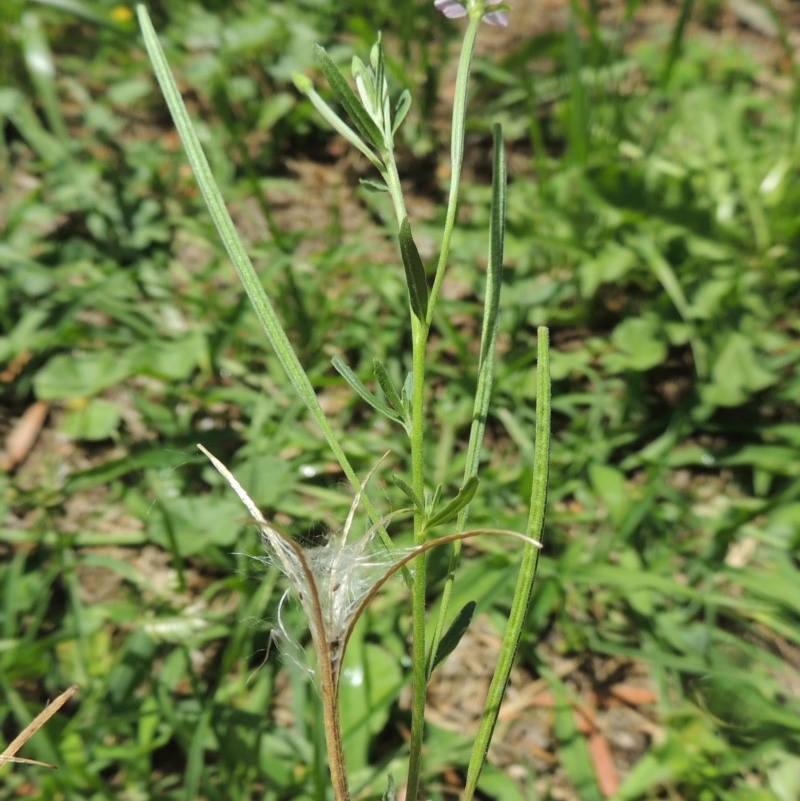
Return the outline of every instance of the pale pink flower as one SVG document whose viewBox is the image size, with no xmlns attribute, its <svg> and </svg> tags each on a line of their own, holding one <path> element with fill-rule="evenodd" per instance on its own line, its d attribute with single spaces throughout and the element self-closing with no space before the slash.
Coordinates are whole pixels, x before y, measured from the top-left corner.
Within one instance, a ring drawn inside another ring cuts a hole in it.
<svg viewBox="0 0 800 801">
<path fill-rule="evenodd" d="M 468 12 L 466 7 L 461 0 L 434 0 L 435 8 L 441 12 L 447 17 L 452 19 L 459 18 L 466 16 Z M 506 11 L 486 11 L 482 19 L 489 24 L 506 27 L 508 24 L 508 15 Z M 488 9 L 494 6 L 505 5 L 504 0 L 487 0 L 486 7 Z"/>
</svg>

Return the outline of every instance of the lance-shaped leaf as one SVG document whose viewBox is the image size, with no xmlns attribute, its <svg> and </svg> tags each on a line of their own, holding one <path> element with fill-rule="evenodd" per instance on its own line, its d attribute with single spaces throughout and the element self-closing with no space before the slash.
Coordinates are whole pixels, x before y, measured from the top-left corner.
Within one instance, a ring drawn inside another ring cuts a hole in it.
<svg viewBox="0 0 800 801">
<path fill-rule="evenodd" d="M 320 115 L 327 123 L 365 156 L 379 171 L 383 170 L 383 162 L 363 140 L 357 131 L 353 130 L 319 95 L 314 88 L 312 82 L 304 75 L 296 73 L 292 75 L 296 88 L 306 96 Z"/>
<path fill-rule="evenodd" d="M 390 130 L 390 122 L 388 94 L 388 86 L 385 79 L 383 56 L 379 36 L 378 40 L 371 50 L 370 59 L 371 67 L 367 67 L 358 57 L 353 57 L 352 61 L 351 72 L 356 85 L 357 94 L 361 99 L 364 107 L 383 135 L 383 141 L 386 147 L 391 146 L 386 132 Z"/>
<path fill-rule="evenodd" d="M 406 376 L 401 393 L 402 403 L 407 417 L 411 418 L 411 400 L 413 392 L 413 372 L 409 372 Z"/>
<path fill-rule="evenodd" d="M 373 45 L 370 51 L 370 62 L 374 72 L 376 81 L 376 86 L 381 87 L 385 80 L 385 61 L 383 55 L 381 40 L 382 36 L 379 31 L 377 40 Z"/>
<path fill-rule="evenodd" d="M 424 514 L 424 506 L 421 499 L 407 482 L 401 478 L 393 474 L 392 478 L 397 487 L 403 492 L 413 505 L 416 511 Z"/>
<path fill-rule="evenodd" d="M 390 377 L 383 363 L 378 360 L 373 360 L 373 367 L 374 374 L 388 402 L 396 412 L 407 420 L 406 404 L 404 404 L 402 399 Z"/>
<path fill-rule="evenodd" d="M 353 56 L 351 63 L 351 74 L 356 83 L 357 90 L 362 103 L 368 111 L 377 107 L 378 101 L 375 91 L 374 77 L 372 73 L 357 56 Z"/>
<path fill-rule="evenodd" d="M 337 356 L 332 359 L 332 365 L 337 371 L 362 399 L 366 401 L 371 407 L 388 418 L 404 426 L 404 422 L 400 415 L 382 401 L 368 389 L 358 377 L 344 362 L 340 357 Z"/>
<path fill-rule="evenodd" d="M 361 178 L 358 183 L 365 189 L 370 192 L 383 193 L 390 191 L 386 183 L 368 179 Z"/>
<path fill-rule="evenodd" d="M 464 485 L 459 491 L 457 495 L 440 510 L 430 517 L 426 525 L 427 530 L 443 524 L 455 518 L 461 510 L 471 502 L 478 488 L 479 479 L 473 475 Z"/>
<path fill-rule="evenodd" d="M 363 138 L 373 146 L 380 153 L 385 153 L 385 145 L 383 135 L 344 76 L 321 45 L 316 45 L 314 49 L 315 56 L 322 71 L 338 100 Z"/>
<path fill-rule="evenodd" d="M 409 221 L 407 217 L 402 221 L 398 235 L 399 244 L 407 281 L 411 308 L 416 317 L 424 322 L 426 318 L 429 292 L 425 270 L 418 250 L 413 238 Z"/>
<path fill-rule="evenodd" d="M 396 132 L 404 120 L 411 106 L 412 99 L 409 90 L 404 90 L 399 97 L 396 104 L 394 116 L 392 124 L 392 134 L 396 133 Z"/>
<path fill-rule="evenodd" d="M 441 498 L 442 490 L 442 486 L 440 482 L 435 488 L 433 495 L 431 499 L 427 508 L 427 513 L 430 514 L 438 505 Z"/>
<path fill-rule="evenodd" d="M 469 601 L 460 611 L 453 622 L 440 640 L 431 668 L 433 670 L 440 664 L 454 651 L 466 632 L 472 620 L 477 604 L 473 601 Z"/>
</svg>

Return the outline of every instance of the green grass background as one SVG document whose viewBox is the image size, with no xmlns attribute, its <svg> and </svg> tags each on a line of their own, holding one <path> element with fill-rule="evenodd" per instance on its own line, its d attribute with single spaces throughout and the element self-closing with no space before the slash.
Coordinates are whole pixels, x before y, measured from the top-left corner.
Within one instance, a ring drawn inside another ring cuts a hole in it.
<svg viewBox="0 0 800 801">
<path fill-rule="evenodd" d="M 557 705 L 540 724 L 554 762 L 517 752 L 522 773 L 490 768 L 481 787 L 487 799 L 548 799 L 566 788 L 583 801 L 605 797 L 570 708 L 590 691 L 642 675 L 657 694 L 629 752 L 612 736 L 623 781 L 615 799 L 794 801 L 800 796 L 800 482 L 798 78 L 788 30 L 773 16 L 773 69 L 749 53 L 746 39 L 714 32 L 729 4 L 685 1 L 643 32 L 644 3 L 620 2 L 614 26 L 592 2 L 563 3 L 563 25 L 540 29 L 521 0 L 507 32 L 486 30 L 475 66 L 463 206 L 448 287 L 432 340 L 429 475 L 452 491 L 459 485 L 472 403 L 488 219 L 490 125 L 504 123 L 511 165 L 500 361 L 473 524 L 522 529 L 531 484 L 536 325 L 552 328 L 554 439 L 546 546 L 519 663 L 523 682 L 542 679 Z M 22 751 L 60 766 L 58 772 L 22 765 L 0 767 L 0 799 L 326 799 L 326 763 L 316 694 L 300 664 L 267 651 L 285 586 L 274 570 L 249 558 L 261 548 L 238 503 L 193 447 L 200 440 L 227 462 L 268 516 L 297 536 L 313 539 L 342 524 L 352 497 L 264 341 L 209 222 L 156 88 L 129 9 L 99 0 L 64 5 L 7 0 L 0 10 L 0 425 L 6 434 L 35 399 L 52 404 L 47 424 L 27 461 L 0 476 L 0 735 L 7 743 L 56 693 L 76 682 L 80 693 Z M 388 449 L 376 496 L 387 512 L 403 504 L 389 479 L 409 457 L 403 440 L 370 414 L 329 365 L 336 354 L 370 384 L 372 359 L 381 358 L 400 381 L 409 367 L 405 287 L 382 200 L 358 187 L 368 166 L 351 157 L 291 87 L 292 71 L 313 72 L 312 43 L 319 42 L 345 64 L 382 30 L 394 88 L 410 87 L 416 101 L 400 139 L 417 239 L 435 249 L 446 188 L 447 106 L 460 29 L 419 0 L 398 13 L 395 2 L 187 2 L 153 3 L 149 8 L 216 174 L 280 315 L 357 468 L 365 475 Z M 400 580 L 388 587 L 354 637 L 343 695 L 345 747 L 355 790 L 378 798 L 389 773 L 403 777 L 409 610 Z M 469 547 L 455 590 L 499 630 L 511 597 L 518 547 L 486 541 Z M 432 722 L 425 749 L 429 798 L 452 798 L 471 739 Z M 432 561 L 431 604 L 447 569 L 444 552 Z M 302 633 L 302 622 L 289 604 L 284 619 Z"/>
</svg>

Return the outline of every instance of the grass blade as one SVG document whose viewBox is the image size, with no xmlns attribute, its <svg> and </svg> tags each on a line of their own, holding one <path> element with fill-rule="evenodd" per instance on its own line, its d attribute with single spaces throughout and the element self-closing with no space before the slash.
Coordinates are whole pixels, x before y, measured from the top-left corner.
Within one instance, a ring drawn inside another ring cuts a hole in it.
<svg viewBox="0 0 800 801">
<path fill-rule="evenodd" d="M 674 68 L 680 57 L 685 36 L 686 28 L 690 19 L 694 6 L 694 0 L 683 0 L 680 11 L 678 20 L 673 30 L 661 78 L 661 85 L 663 90 L 668 87 Z"/>
</svg>

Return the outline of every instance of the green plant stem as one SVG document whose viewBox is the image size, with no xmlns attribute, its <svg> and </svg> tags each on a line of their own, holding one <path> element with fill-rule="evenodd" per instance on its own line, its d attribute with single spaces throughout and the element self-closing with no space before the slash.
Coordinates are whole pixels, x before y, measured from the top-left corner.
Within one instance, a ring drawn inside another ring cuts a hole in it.
<svg viewBox="0 0 800 801">
<path fill-rule="evenodd" d="M 461 53 L 456 81 L 451 144 L 451 170 L 450 187 L 443 239 L 425 320 L 419 320 L 412 312 L 413 386 L 411 424 L 411 452 L 412 486 L 417 496 L 424 499 L 424 387 L 427 341 L 433 314 L 444 276 L 456 214 L 460 178 L 463 161 L 467 89 L 472 57 L 480 19 L 470 19 Z M 411 714 L 411 737 L 409 747 L 409 763 L 406 793 L 410 800 L 418 797 L 421 769 L 421 755 L 424 732 L 424 714 L 428 677 L 428 661 L 425 638 L 426 587 L 427 581 L 427 557 L 424 552 L 415 559 L 413 569 L 414 575 L 412 593 L 412 660 L 413 668 Z M 417 545 L 423 544 L 425 532 L 425 515 L 420 509 L 414 515 L 414 540 Z M 387 182 L 398 212 L 397 192 L 390 178 Z"/>
<path fill-rule="evenodd" d="M 422 552 L 414 560 L 411 587 L 412 609 L 412 666 L 411 735 L 409 749 L 409 763 L 407 783 L 407 798 L 417 798 L 421 771 L 421 755 L 424 732 L 424 715 L 427 685 L 425 622 L 427 571 L 427 554 Z M 409 306 L 412 326 L 412 365 L 413 387 L 411 403 L 411 416 L 410 435 L 412 487 L 417 497 L 421 499 L 425 498 L 424 463 L 425 406 L 424 402 L 426 355 L 429 327 L 427 322 L 418 318 Z M 407 217 L 403 193 L 394 158 L 390 155 L 385 160 L 382 173 L 392 199 L 398 225 Z M 423 509 L 416 508 L 414 516 L 414 545 L 421 545 L 424 540 L 426 518 Z"/>
<path fill-rule="evenodd" d="M 458 66 L 455 88 L 451 137 L 451 170 L 448 203 L 441 247 L 434 280 L 430 293 L 426 324 L 430 326 L 442 284 L 449 255 L 450 245 L 456 217 L 461 171 L 463 162 L 468 83 L 474 50 L 480 19 L 471 17 L 466 31 Z"/>
<path fill-rule="evenodd" d="M 424 732 L 424 715 L 427 685 L 425 623 L 427 571 L 427 554 L 422 552 L 414 560 L 411 587 L 412 609 L 412 678 L 411 731 L 407 785 L 407 798 L 417 798 L 421 771 L 421 755 Z M 417 497 L 421 499 L 425 497 L 424 467 L 425 397 L 426 352 L 429 330 L 428 322 L 417 317 L 410 305 L 412 332 L 412 365 L 413 387 L 411 405 L 410 435 L 412 487 Z M 381 171 L 392 199 L 397 221 L 400 225 L 407 216 L 402 188 L 393 153 L 384 154 L 384 167 Z M 426 517 L 423 509 L 416 508 L 414 515 L 414 544 L 421 545 L 424 541 Z"/>
<path fill-rule="evenodd" d="M 381 171 L 382 176 L 386 182 L 389 193 L 392 199 L 398 225 L 407 217 L 407 213 L 401 184 L 395 161 L 393 155 L 384 161 L 385 166 Z"/>
<path fill-rule="evenodd" d="M 409 747 L 409 763 L 407 785 L 407 799 L 417 799 L 421 769 L 421 754 L 424 731 L 424 717 L 427 683 L 425 628 L 427 555 L 422 553 L 414 559 L 412 594 L 412 665 L 411 737 Z M 412 314 L 413 382 L 411 425 L 411 453 L 412 487 L 419 498 L 424 498 L 424 389 L 425 365 L 428 326 Z M 416 508 L 414 516 L 414 545 L 423 545 L 426 519 L 424 510 Z"/>
</svg>

